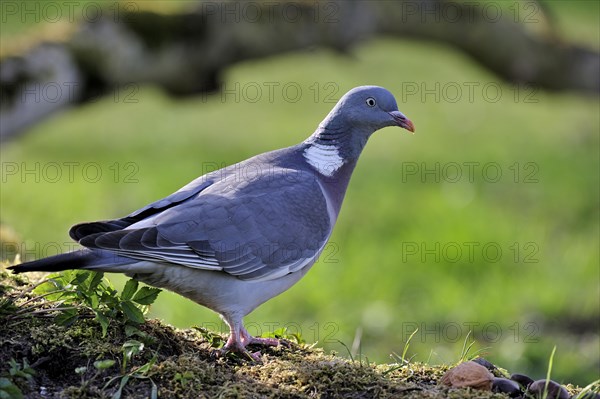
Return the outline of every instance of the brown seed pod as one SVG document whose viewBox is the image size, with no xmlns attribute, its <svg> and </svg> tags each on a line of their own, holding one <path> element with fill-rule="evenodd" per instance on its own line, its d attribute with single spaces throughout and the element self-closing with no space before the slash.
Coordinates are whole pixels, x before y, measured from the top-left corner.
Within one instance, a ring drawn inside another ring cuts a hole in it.
<svg viewBox="0 0 600 399">
<path fill-rule="evenodd" d="M 441 379 L 441 383 L 445 385 L 458 388 L 469 387 L 477 389 L 491 391 L 492 387 L 493 375 L 483 366 L 472 361 L 462 363 L 452 368 L 445 373 Z"/>
</svg>

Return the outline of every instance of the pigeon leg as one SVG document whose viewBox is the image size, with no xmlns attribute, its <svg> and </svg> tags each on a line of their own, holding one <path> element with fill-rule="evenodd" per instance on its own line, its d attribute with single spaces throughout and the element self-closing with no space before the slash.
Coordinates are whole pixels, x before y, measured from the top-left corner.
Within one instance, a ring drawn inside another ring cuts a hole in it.
<svg viewBox="0 0 600 399">
<path fill-rule="evenodd" d="M 238 353 L 255 361 L 260 361 L 260 352 L 253 353 L 249 352 L 246 348 L 248 337 L 252 338 L 245 329 L 241 320 L 237 320 L 223 317 L 230 328 L 230 335 L 225 345 L 219 350 L 218 354 L 223 356 L 230 352 Z"/>
</svg>

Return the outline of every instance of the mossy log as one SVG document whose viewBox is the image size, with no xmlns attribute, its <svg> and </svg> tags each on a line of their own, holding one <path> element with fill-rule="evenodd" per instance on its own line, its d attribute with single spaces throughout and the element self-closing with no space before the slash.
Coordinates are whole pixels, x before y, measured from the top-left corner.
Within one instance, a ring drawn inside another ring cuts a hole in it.
<svg viewBox="0 0 600 399">
<path fill-rule="evenodd" d="M 70 322 L 59 321 L 61 305 L 36 292 L 32 286 L 41 282 L 42 274 L 12 275 L 0 263 L 0 397 L 23 398 L 147 398 L 151 397 L 170 398 L 393 398 L 432 399 L 452 398 L 509 399 L 508 395 L 470 388 L 453 388 L 440 383 L 444 374 L 450 367 L 446 365 L 435 366 L 407 361 L 389 364 L 376 364 L 364 358 L 346 358 L 303 343 L 291 342 L 286 346 L 254 348 L 261 351 L 260 361 L 255 361 L 232 354 L 216 356 L 217 346 L 225 341 L 226 337 L 202 328 L 176 329 L 157 320 L 147 320 L 134 328 L 123 318 L 111 319 L 105 335 L 91 308 L 81 303 L 74 303 L 78 317 Z M 568 384 L 568 392 L 575 395 L 582 389 Z"/>
</svg>

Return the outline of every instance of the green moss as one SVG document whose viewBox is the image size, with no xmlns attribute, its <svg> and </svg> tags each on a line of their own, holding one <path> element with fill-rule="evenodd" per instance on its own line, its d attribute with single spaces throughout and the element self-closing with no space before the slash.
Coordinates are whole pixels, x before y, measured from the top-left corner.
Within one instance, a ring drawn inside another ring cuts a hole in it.
<svg viewBox="0 0 600 399">
<path fill-rule="evenodd" d="M 149 398 L 154 386 L 159 397 L 180 398 L 196 397 L 243 398 L 365 398 L 369 397 L 444 398 L 507 398 L 500 394 L 464 389 L 451 389 L 438 385 L 439 380 L 448 367 L 413 363 L 402 366 L 353 361 L 302 345 L 262 349 L 262 362 L 250 362 L 237 356 L 215 357 L 213 333 L 197 329 L 179 330 L 155 320 L 149 320 L 139 326 L 140 332 L 134 337 L 145 343 L 143 350 L 128 361 L 122 374 L 123 344 L 132 337 L 127 335 L 125 324 L 111 323 L 104 339 L 100 325 L 91 317 L 85 317 L 86 309 L 80 309 L 82 317 L 68 327 L 55 325 L 53 317 L 44 313 L 26 316 L 27 311 L 17 315 L 27 300 L 29 306 L 35 303 L 38 310 L 48 306 L 43 299 L 33 299 L 22 280 L 2 271 L 0 275 L 0 285 L 12 288 L 4 293 L 2 299 L 12 300 L 17 307 L 12 314 L 3 314 L 0 323 L 0 364 L 7 365 L 10 359 L 26 359 L 36 372 L 31 381 L 16 381 L 26 397 L 94 398 L 109 397 L 116 393 L 123 375 L 130 376 L 122 391 L 123 398 Z M 115 364 L 102 370 L 93 366 L 95 360 L 114 360 Z M 0 374 L 6 374 L 7 370 L 1 369 Z"/>
</svg>

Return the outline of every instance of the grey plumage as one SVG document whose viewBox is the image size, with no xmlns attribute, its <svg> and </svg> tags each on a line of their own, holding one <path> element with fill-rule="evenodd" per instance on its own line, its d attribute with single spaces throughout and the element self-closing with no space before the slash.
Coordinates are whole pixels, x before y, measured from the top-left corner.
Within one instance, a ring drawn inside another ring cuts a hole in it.
<svg viewBox="0 0 600 399">
<path fill-rule="evenodd" d="M 198 178 L 171 195 L 136 211 L 121 219 L 79 224 L 70 229 L 70 236 L 84 246 L 84 250 L 14 266 L 15 272 L 64 270 L 74 268 L 123 273 L 152 285 L 172 290 L 220 313 L 231 328 L 231 335 L 224 349 L 245 352 L 248 344 L 277 344 L 274 340 L 255 338 L 249 335 L 243 327 L 242 318 L 260 304 L 286 290 L 303 276 L 317 259 L 331 235 L 352 173 L 362 149 L 373 132 L 385 126 L 398 126 L 414 131 L 412 123 L 399 112 L 393 96 L 385 89 L 373 86 L 363 86 L 352 90 L 343 97 L 311 136 L 304 142 L 294 146 L 262 154 Z"/>
</svg>

